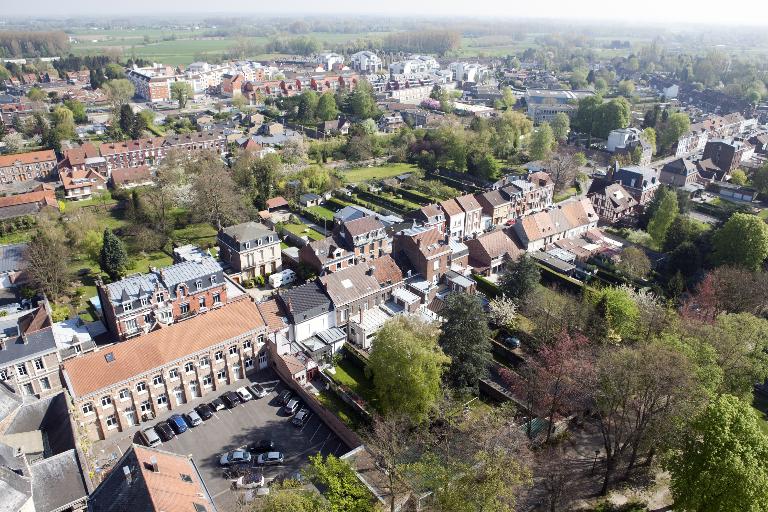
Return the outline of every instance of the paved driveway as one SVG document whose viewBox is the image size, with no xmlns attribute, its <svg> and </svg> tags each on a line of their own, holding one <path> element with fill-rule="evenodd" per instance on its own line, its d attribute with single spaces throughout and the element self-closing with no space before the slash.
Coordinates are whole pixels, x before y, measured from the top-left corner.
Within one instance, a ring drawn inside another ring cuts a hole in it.
<svg viewBox="0 0 768 512">
<path fill-rule="evenodd" d="M 277 395 L 287 387 L 270 371 L 263 371 L 220 390 L 215 394 L 189 402 L 174 412 L 187 412 L 203 401 L 209 401 L 230 389 L 236 389 L 249 381 L 260 383 L 270 391 L 266 397 L 250 401 L 233 408 L 215 412 L 214 417 L 161 445 L 161 449 L 193 457 L 220 512 L 231 511 L 241 492 L 232 490 L 232 481 L 225 478 L 218 461 L 222 453 L 263 439 L 270 439 L 274 441 L 278 450 L 283 452 L 285 459 L 282 465 L 265 468 L 265 478 L 268 482 L 277 475 L 294 473 L 307 465 L 308 456 L 318 452 L 340 456 L 348 451 L 346 445 L 314 414 L 302 429 L 292 425 L 289 417 L 284 415 L 276 401 Z M 122 451 L 130 444 L 130 439 L 120 443 Z M 170 412 L 158 418 L 153 424 L 167 418 Z"/>
</svg>

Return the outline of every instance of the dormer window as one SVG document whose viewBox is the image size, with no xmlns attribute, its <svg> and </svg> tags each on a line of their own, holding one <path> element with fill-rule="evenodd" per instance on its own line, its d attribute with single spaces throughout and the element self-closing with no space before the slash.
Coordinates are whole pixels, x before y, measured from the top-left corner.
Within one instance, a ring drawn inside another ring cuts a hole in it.
<svg viewBox="0 0 768 512">
<path fill-rule="evenodd" d="M 216 277 L 217 276 L 213 275 L 211 276 L 210 277 L 210 281 L 212 285 L 216 283 Z"/>
<path fill-rule="evenodd" d="M 197 281 L 196 282 L 196 289 L 199 290 L 197 291 L 202 290 L 203 286 L 202 282 L 203 281 L 199 280 Z"/>
<path fill-rule="evenodd" d="M 124 312 L 127 312 L 132 310 L 132 303 L 130 302 L 125 302 L 127 303 L 123 303 L 122 307 Z"/>
<path fill-rule="evenodd" d="M 245 242 L 244 246 L 246 250 L 247 249 L 250 249 L 251 244 L 249 243 L 251 242 Z"/>
<path fill-rule="evenodd" d="M 142 297 L 140 300 L 142 306 L 147 306 L 149 301 L 147 297 Z"/>
<path fill-rule="evenodd" d="M 263 239 L 259 239 L 258 242 L 258 246 L 261 246 L 263 243 Z"/>
</svg>

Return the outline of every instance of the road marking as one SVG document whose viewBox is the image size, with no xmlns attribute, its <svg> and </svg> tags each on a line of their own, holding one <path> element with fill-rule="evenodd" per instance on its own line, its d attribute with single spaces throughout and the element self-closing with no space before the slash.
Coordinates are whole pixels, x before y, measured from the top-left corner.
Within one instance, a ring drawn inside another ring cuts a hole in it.
<svg viewBox="0 0 768 512">
<path fill-rule="evenodd" d="M 329 439 L 331 438 L 332 434 L 330 431 L 327 437 L 323 443 L 318 451 L 322 451 L 322 450 Z"/>
<path fill-rule="evenodd" d="M 321 427 L 322 426 L 322 422 L 320 422 L 317 428 L 309 440 L 309 442 L 310 444 Z"/>
<path fill-rule="evenodd" d="M 215 418 L 220 420 L 220 417 L 215 413 L 217 412 L 214 412 L 212 413 Z"/>
</svg>

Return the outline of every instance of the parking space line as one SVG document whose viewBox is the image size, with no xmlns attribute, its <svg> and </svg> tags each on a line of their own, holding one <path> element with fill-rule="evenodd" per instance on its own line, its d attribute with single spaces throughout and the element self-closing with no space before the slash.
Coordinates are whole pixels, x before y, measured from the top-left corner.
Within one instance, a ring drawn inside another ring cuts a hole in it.
<svg viewBox="0 0 768 512">
<path fill-rule="evenodd" d="M 332 434 L 330 431 L 329 433 L 325 440 L 318 451 L 321 452 L 325 445 L 328 441 L 331 438 Z"/>
<path fill-rule="evenodd" d="M 311 443 L 315 436 L 322 426 L 324 424 L 321 422 L 320 421 L 317 428 L 309 440 L 309 443 Z"/>
</svg>

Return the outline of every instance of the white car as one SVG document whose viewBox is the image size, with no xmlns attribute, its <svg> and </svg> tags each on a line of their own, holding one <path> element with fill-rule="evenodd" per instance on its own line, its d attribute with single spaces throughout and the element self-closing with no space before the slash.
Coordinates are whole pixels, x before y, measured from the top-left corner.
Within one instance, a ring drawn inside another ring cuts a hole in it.
<svg viewBox="0 0 768 512">
<path fill-rule="evenodd" d="M 251 470 L 246 473 L 238 478 L 235 482 L 235 486 L 239 489 L 252 489 L 257 488 L 264 487 L 265 481 L 264 476 L 262 471 Z"/>
<path fill-rule="evenodd" d="M 219 464 L 222 466 L 230 466 L 236 464 L 240 464 L 247 463 L 251 462 L 252 456 L 248 451 L 242 450 L 235 450 L 224 454 L 220 457 Z"/>
<path fill-rule="evenodd" d="M 236 392 L 243 402 L 249 401 L 253 399 L 253 397 L 247 387 L 244 386 L 237 389 Z"/>
<path fill-rule="evenodd" d="M 190 427 L 195 427 L 202 424 L 203 420 L 196 411 L 193 410 L 183 416 L 185 420 Z"/>
</svg>

